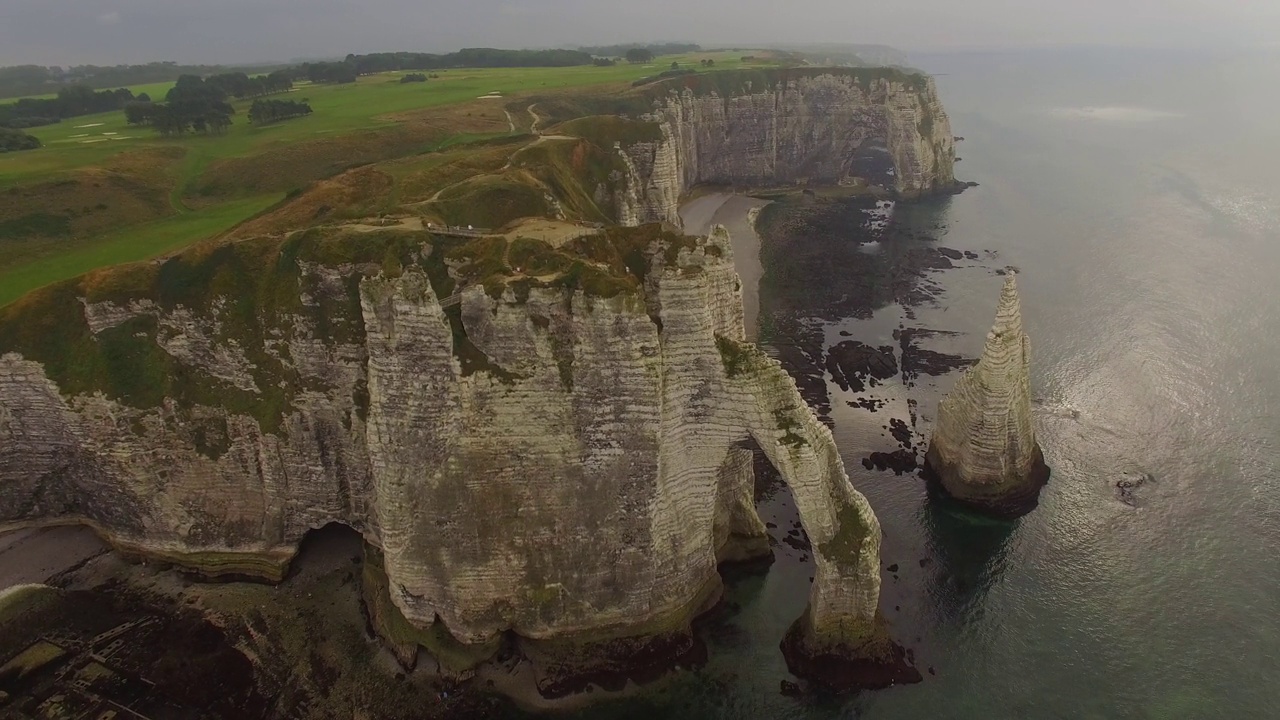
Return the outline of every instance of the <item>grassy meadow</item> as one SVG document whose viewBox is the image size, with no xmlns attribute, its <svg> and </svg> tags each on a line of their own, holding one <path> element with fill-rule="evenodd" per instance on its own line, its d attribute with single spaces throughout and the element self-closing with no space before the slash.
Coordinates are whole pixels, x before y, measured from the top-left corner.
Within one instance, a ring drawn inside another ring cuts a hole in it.
<svg viewBox="0 0 1280 720">
<path fill-rule="evenodd" d="M 234 123 L 223 135 L 162 138 L 151 129 L 128 126 L 121 111 L 69 119 L 55 125 L 27 130 L 45 144 L 41 149 L 0 155 L 0 306 L 33 289 L 102 266 L 151 258 L 225 232 L 300 189 L 359 166 L 442 151 L 459 143 L 528 132 L 528 113 L 503 111 L 512 96 L 591 86 L 622 85 L 668 70 L 672 62 L 699 70 L 702 58 L 715 59 L 715 70 L 742 67 L 741 53 L 708 52 L 658 58 L 651 64 L 554 68 L 448 69 L 424 83 L 400 83 L 401 71 L 360 77 L 357 83 L 340 85 L 298 84 L 285 98 L 308 101 L 314 114 L 266 126 L 251 126 L 246 117 L 251 101 L 236 101 Z M 129 204 L 131 188 L 144 186 L 167 197 L 167 208 L 153 200 L 145 214 L 93 221 Z M 132 88 L 160 99 L 171 83 Z M 94 207 L 77 207 L 80 196 L 96 193 Z M 62 232 L 40 235 L 39 227 L 62 227 Z M 392 172 L 393 182 L 404 180 L 402 172 Z M 8 252 L 9 244 L 22 252 Z"/>
</svg>

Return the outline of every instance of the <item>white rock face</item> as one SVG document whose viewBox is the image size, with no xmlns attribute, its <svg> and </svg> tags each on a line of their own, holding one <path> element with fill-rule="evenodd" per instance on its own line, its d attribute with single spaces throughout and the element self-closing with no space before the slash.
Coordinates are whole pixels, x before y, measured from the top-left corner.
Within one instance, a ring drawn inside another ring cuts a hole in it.
<svg viewBox="0 0 1280 720">
<path fill-rule="evenodd" d="M 210 573 L 235 572 L 277 577 L 307 531 L 334 521 L 351 525 L 382 549 L 394 604 L 419 628 L 439 621 L 461 643 L 482 645 L 507 630 L 530 639 L 600 639 L 680 631 L 719 589 L 718 560 L 768 551 L 765 530 L 752 505 L 751 448 L 760 447 L 791 485 L 813 548 L 817 568 L 803 634 L 814 651 L 859 647 L 877 633 L 880 527 L 865 499 L 849 484 L 829 430 L 812 415 L 781 366 L 744 342 L 741 298 L 728 233 L 718 228 L 670 257 L 656 247 L 643 290 L 605 298 L 550 288 L 492 298 L 480 285 L 463 289 L 459 311 L 466 338 L 458 337 L 425 274 L 414 266 L 396 277 L 374 274 L 354 268 L 304 264 L 300 313 L 262 343 L 296 385 L 278 427 L 265 426 L 254 415 L 167 398 L 156 407 L 134 407 L 99 393 L 68 393 L 51 381 L 42 366 L 11 351 L 0 357 L 0 525 L 84 521 L 124 548 L 166 557 Z M 139 298 L 109 308 L 87 305 L 84 321 L 102 341 L 133 312 L 155 317 L 158 348 L 185 370 L 267 398 L 266 384 L 220 378 L 245 364 L 250 342 L 218 334 L 220 307 L 165 309 Z M 318 327 L 306 309 L 323 301 L 359 307 L 350 337 Z"/>
<path fill-rule="evenodd" d="M 744 186 L 779 186 L 808 181 L 823 185 L 849 182 L 860 174 L 858 163 L 874 155 L 873 144 L 887 153 L 893 169 L 893 189 L 905 197 L 952 189 L 955 152 L 950 122 L 938 99 L 934 81 L 928 77 L 909 82 L 883 78 L 864 80 L 851 72 L 790 70 L 772 87 L 753 87 L 748 83 L 723 95 L 716 92 L 697 93 L 689 89 L 668 94 L 649 117 L 661 125 L 663 139 L 655 143 L 638 143 L 625 148 L 637 186 L 622 196 L 618 219 L 623 225 L 659 221 L 679 225 L 678 204 L 684 193 L 697 184 L 722 184 Z"/>
<path fill-rule="evenodd" d="M 969 369 L 939 406 L 938 417 L 926 459 L 928 467 L 951 496 L 977 508 L 1000 515 L 1017 516 L 1035 507 L 1041 486 L 1047 481 L 1049 472 L 1036 439 L 1031 415 L 1030 376 L 1030 341 L 1023 329 L 1015 277 L 1011 273 L 1005 280 L 993 328 L 988 334 L 982 358 Z"/>
</svg>

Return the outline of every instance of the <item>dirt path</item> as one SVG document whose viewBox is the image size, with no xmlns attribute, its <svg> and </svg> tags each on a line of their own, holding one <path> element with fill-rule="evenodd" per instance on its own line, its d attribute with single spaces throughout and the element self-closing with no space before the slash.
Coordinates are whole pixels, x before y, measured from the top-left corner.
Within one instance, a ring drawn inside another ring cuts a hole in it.
<svg viewBox="0 0 1280 720">
<path fill-rule="evenodd" d="M 508 121 L 509 125 L 509 132 L 513 134 L 516 133 L 516 126 L 513 118 L 510 112 L 504 109 L 503 111 Z"/>
<path fill-rule="evenodd" d="M 538 126 L 541 120 L 541 119 L 536 113 L 534 109 L 536 107 L 536 103 L 529 105 L 527 111 L 532 119 L 530 130 L 531 134 L 539 135 Z"/>
<path fill-rule="evenodd" d="M 541 118 L 535 111 L 536 103 L 530 105 L 526 110 L 532 119 L 530 131 L 535 137 L 531 142 L 512 153 L 505 165 L 494 174 L 499 174 L 510 170 L 512 166 L 512 159 L 523 150 L 534 147 L 548 141 L 578 140 L 576 136 L 558 135 L 542 135 L 538 128 Z M 427 200 L 411 204 L 410 207 L 428 205 L 436 202 L 444 192 L 462 183 L 474 180 L 478 175 L 440 189 Z M 512 132 L 515 132 L 515 124 L 510 112 L 505 110 Z"/>
</svg>

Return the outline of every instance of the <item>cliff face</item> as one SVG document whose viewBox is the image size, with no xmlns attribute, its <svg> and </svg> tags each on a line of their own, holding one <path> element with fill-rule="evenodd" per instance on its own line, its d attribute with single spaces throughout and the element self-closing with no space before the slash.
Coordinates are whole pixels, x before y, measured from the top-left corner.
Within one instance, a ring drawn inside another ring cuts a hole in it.
<svg viewBox="0 0 1280 720">
<path fill-rule="evenodd" d="M 872 652 L 888 644 L 877 618 L 880 528 L 865 499 L 848 482 L 829 431 L 808 410 L 785 370 L 744 341 L 742 306 L 727 233 L 718 228 L 708 239 L 679 238 L 641 227 L 619 239 L 590 237 L 590 256 L 552 280 L 557 255 L 546 249 L 519 262 L 544 268 L 541 280 L 490 272 L 465 284 L 468 268 L 491 268 L 519 251 L 484 240 L 452 248 L 423 235 L 391 232 L 362 236 L 359 244 L 330 246 L 306 233 L 286 241 L 245 241 L 204 256 L 192 251 L 153 268 L 111 271 L 39 292 L 0 314 L 0 524 L 87 522 L 120 547 L 215 574 L 251 574 L 278 579 L 306 531 L 335 521 L 352 526 L 381 551 L 390 600 L 410 625 L 472 648 L 490 648 L 506 630 L 528 641 L 584 641 L 686 632 L 691 618 L 719 594 L 718 561 L 768 553 L 767 537 L 753 506 L 750 449 L 760 447 L 792 487 L 815 554 L 816 576 L 799 635 L 810 652 Z"/>
<path fill-rule="evenodd" d="M 939 406 L 938 417 L 926 459 L 926 469 L 952 497 L 975 508 L 996 515 L 1014 517 L 1032 510 L 1050 473 L 1036 439 L 1032 421 L 1029 383 L 1030 341 L 1023 330 L 1015 277 L 1009 274 L 1003 288 L 995 321 L 978 364 L 969 369 Z"/>
<path fill-rule="evenodd" d="M 952 130 L 931 78 L 896 73 L 830 69 L 812 70 L 798 69 L 752 77 L 724 72 L 720 87 L 709 87 L 707 78 L 694 78 L 655 91 L 654 110 L 647 117 L 661 126 L 662 140 L 624 146 L 632 189 L 620 203 L 619 216 L 623 224 L 662 221 L 678 225 L 678 198 L 700 183 L 774 187 L 805 181 L 824 184 L 849 183 L 858 178 L 884 184 L 906 197 L 948 190 L 956 185 L 953 173 L 955 154 Z"/>
</svg>

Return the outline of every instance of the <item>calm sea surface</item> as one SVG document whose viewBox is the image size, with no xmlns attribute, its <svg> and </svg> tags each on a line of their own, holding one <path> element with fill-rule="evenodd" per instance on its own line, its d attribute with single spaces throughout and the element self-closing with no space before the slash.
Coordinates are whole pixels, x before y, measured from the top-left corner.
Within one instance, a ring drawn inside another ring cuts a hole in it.
<svg viewBox="0 0 1280 720">
<path fill-rule="evenodd" d="M 788 676 L 776 646 L 806 602 L 810 569 L 804 552 L 779 543 L 773 568 L 730 583 L 730 612 L 706 630 L 711 662 L 630 698 L 583 713 L 593 718 L 1275 718 L 1280 710 L 1280 57 L 1096 51 L 916 56 L 937 79 L 961 146 L 957 176 L 982 184 L 958 197 L 898 208 L 883 241 L 864 252 L 898 253 L 937 244 L 978 255 L 927 277 L 938 289 L 937 302 L 908 309 L 889 302 L 868 319 L 831 318 L 827 307 L 781 309 L 770 293 L 768 252 L 759 294 L 760 341 L 776 353 L 797 341 L 787 331 L 796 321 L 831 345 L 845 338 L 889 346 L 899 325 L 960 333 L 930 338 L 924 347 L 975 357 L 991 322 L 1001 280 L 995 269 L 1017 266 L 1032 354 L 1037 427 L 1053 476 L 1035 513 L 1013 524 L 987 523 L 935 506 L 917 478 L 864 470 L 859 462 L 871 451 L 896 448 L 882 427 L 919 403 L 918 435 L 926 438 L 938 398 L 954 384 L 955 374 L 880 385 L 861 394 L 884 402 L 878 414 L 848 406 L 857 397 L 828 384 L 835 434 L 854 483 L 869 497 L 883 525 L 885 577 L 882 605 L 899 641 L 914 650 L 924 683 L 845 698 L 797 700 L 781 696 L 778 683 Z M 784 491 L 760 509 L 782 538 L 796 519 Z M 813 283 L 840 284 L 843 269 L 835 263 Z M 1145 479 L 1125 502 L 1115 483 Z"/>
</svg>

